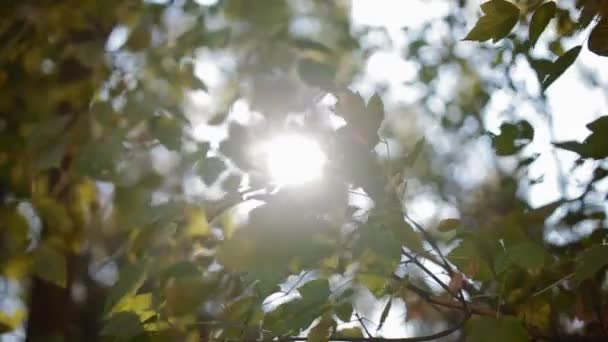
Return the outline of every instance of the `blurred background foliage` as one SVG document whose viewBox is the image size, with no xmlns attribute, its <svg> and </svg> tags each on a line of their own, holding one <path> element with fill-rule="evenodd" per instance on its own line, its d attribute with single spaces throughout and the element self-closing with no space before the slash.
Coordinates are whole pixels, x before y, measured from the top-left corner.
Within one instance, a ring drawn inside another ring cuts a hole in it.
<svg viewBox="0 0 608 342">
<path fill-rule="evenodd" d="M 315 341 L 421 337 L 427 340 L 507 341 L 608 339 L 608 321 L 606 221 L 608 136 L 607 99 L 608 1 L 474 1 L 168 0 L 44 1 L 9 1 L 0 8 L 0 332 L 2 341 L 245 341 L 278 339 Z M 328 160 L 321 180 L 300 186 L 276 186 L 255 144 L 286 132 L 296 132 L 316 137 Z"/>
</svg>

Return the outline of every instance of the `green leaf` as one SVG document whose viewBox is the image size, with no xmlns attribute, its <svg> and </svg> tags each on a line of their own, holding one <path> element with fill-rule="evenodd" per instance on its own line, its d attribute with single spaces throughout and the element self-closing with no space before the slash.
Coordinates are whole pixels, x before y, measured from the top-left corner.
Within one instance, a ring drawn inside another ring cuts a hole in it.
<svg viewBox="0 0 608 342">
<path fill-rule="evenodd" d="M 312 328 L 307 337 L 307 342 L 329 342 L 329 337 L 334 329 L 335 329 L 336 323 L 330 316 L 325 315 L 321 319 L 316 325 Z"/>
<path fill-rule="evenodd" d="M 556 59 L 551 66 L 550 72 L 544 79 L 541 83 L 542 89 L 544 91 L 566 71 L 574 62 L 577 58 L 580 53 L 582 47 L 583 46 L 579 45 L 572 48 Z"/>
<path fill-rule="evenodd" d="M 376 119 L 378 127 L 383 118 L 385 113 L 384 104 L 382 99 L 378 93 L 375 93 L 369 100 L 366 107 L 368 114 Z M 376 126 L 376 131 L 378 128 Z"/>
<path fill-rule="evenodd" d="M 201 161 L 197 170 L 199 174 L 205 183 L 205 184 L 210 185 L 214 183 L 226 168 L 226 164 L 221 158 L 217 157 L 210 157 Z"/>
<path fill-rule="evenodd" d="M 52 144 L 48 146 L 42 151 L 38 155 L 38 156 L 34 161 L 35 169 L 39 171 L 49 169 L 55 167 L 60 167 L 61 161 L 65 154 L 66 150 L 66 144 L 62 142 L 60 143 Z"/>
<path fill-rule="evenodd" d="M 350 338 L 361 338 L 363 337 L 363 333 L 360 327 L 354 327 L 352 328 L 348 328 L 338 331 L 337 336 L 341 337 Z M 336 338 L 336 340 L 341 340 L 338 338 Z"/>
<path fill-rule="evenodd" d="M 529 40 L 532 47 L 534 47 L 540 36 L 546 28 L 550 21 L 554 17 L 556 10 L 556 3 L 552 0 L 541 5 L 534 13 L 531 20 L 529 28 Z"/>
<path fill-rule="evenodd" d="M 606 17 L 606 11 L 604 8 L 603 12 L 604 12 L 603 16 L 595 26 L 591 32 L 588 39 L 588 49 L 592 52 L 600 56 L 608 57 L 608 17 Z M 597 5 L 600 6 L 606 6 L 604 2 L 603 5 Z"/>
<path fill-rule="evenodd" d="M 478 280 L 483 281 L 492 279 L 493 276 L 491 268 L 486 256 L 481 253 L 480 248 L 475 237 L 468 235 L 463 239 L 458 246 L 451 251 L 448 255 L 448 259 L 457 266 L 460 271 L 469 277 Z"/>
<path fill-rule="evenodd" d="M 326 301 L 330 294 L 329 283 L 327 279 L 321 278 L 314 280 L 310 281 L 298 288 L 298 291 L 305 301 L 310 302 L 322 302 Z"/>
<path fill-rule="evenodd" d="M 222 313 L 222 317 L 228 321 L 235 321 L 233 322 L 241 321 L 245 321 L 246 316 L 251 310 L 253 306 L 255 301 L 255 297 L 244 297 L 232 302 L 224 309 Z"/>
<path fill-rule="evenodd" d="M 180 261 L 166 268 L 161 274 L 160 278 L 162 283 L 167 282 L 170 278 L 189 277 L 193 277 L 200 276 L 202 273 L 200 269 L 193 263 L 189 261 Z"/>
<path fill-rule="evenodd" d="M 347 300 L 351 300 L 351 299 L 354 293 L 354 290 L 351 288 L 347 288 L 341 293 L 337 295 L 335 299 L 337 303 L 338 302 Z"/>
<path fill-rule="evenodd" d="M 446 232 L 459 228 L 461 225 L 461 221 L 458 219 L 452 218 L 448 218 L 450 219 L 445 219 L 439 222 L 438 227 L 437 229 L 442 232 Z"/>
<path fill-rule="evenodd" d="M 315 319 L 322 315 L 324 306 L 322 302 L 312 302 L 299 298 L 283 304 L 269 313 L 264 318 L 264 329 L 272 331 L 276 334 L 279 335 L 299 333 L 300 331 L 309 327 Z"/>
<path fill-rule="evenodd" d="M 559 148 L 569 151 L 574 152 L 578 154 L 582 157 L 586 157 L 589 153 L 588 147 L 584 144 L 576 141 L 564 141 L 566 142 L 554 143 L 553 144 L 553 145 Z"/>
<path fill-rule="evenodd" d="M 490 39 L 495 43 L 507 36 L 512 31 L 518 20 L 520 12 L 517 6 L 506 0 L 492 0 L 482 4 L 481 8 L 484 14 L 464 39 L 468 40 L 484 42 Z"/>
<path fill-rule="evenodd" d="M 522 322 L 517 318 L 510 316 L 504 316 L 498 319 L 491 317 L 482 316 L 480 317 L 476 317 L 468 321 L 465 327 L 466 341 L 469 342 L 485 342 L 489 341 L 496 342 L 525 342 L 529 341 L 529 336 Z"/>
<path fill-rule="evenodd" d="M 371 291 L 374 295 L 379 296 L 384 292 L 387 281 L 386 277 L 377 274 L 371 273 L 358 273 L 356 276 L 356 280 L 362 285 Z"/>
<path fill-rule="evenodd" d="M 112 310 L 111 315 L 120 312 L 132 312 L 138 315 L 138 316 L 142 321 L 154 315 L 154 311 L 152 311 L 152 293 L 146 293 L 128 297 L 123 300 Z"/>
<path fill-rule="evenodd" d="M 285 271 L 278 271 L 274 269 L 270 268 L 269 269 L 257 270 L 248 274 L 246 278 L 251 280 L 255 282 L 255 286 L 257 293 L 260 298 L 265 298 L 269 295 L 279 290 L 278 286 L 286 277 Z"/>
<path fill-rule="evenodd" d="M 497 275 L 499 275 L 506 271 L 510 266 L 511 264 L 511 260 L 507 252 L 506 251 L 502 251 L 495 256 L 494 261 L 494 270 Z"/>
<path fill-rule="evenodd" d="M 586 127 L 594 133 L 608 134 L 608 115 L 606 115 L 600 117 L 592 122 L 586 125 Z"/>
<path fill-rule="evenodd" d="M 581 158 L 591 158 L 599 160 L 608 157 L 608 140 L 605 132 L 599 132 L 599 126 L 593 126 L 597 131 L 588 136 L 582 144 L 576 141 L 567 141 L 559 143 L 553 143 L 553 145 L 559 148 L 574 152 L 579 154 Z"/>
<path fill-rule="evenodd" d="M 134 296 L 138 289 L 143 283 L 145 279 L 147 266 L 142 262 L 126 266 L 121 269 L 118 281 L 111 289 L 106 300 L 104 312 L 108 315 L 121 305 L 121 301 L 126 300 L 131 296 Z"/>
<path fill-rule="evenodd" d="M 130 32 L 126 45 L 133 50 L 143 50 L 150 46 L 151 38 L 151 33 L 149 28 L 144 25 L 138 25 L 134 30 Z"/>
<path fill-rule="evenodd" d="M 530 123 L 524 120 L 521 120 L 513 123 L 506 122 L 501 124 L 500 129 L 500 134 L 497 135 L 491 134 L 492 143 L 497 155 L 502 156 L 509 156 L 517 153 L 534 139 L 534 130 Z"/>
<path fill-rule="evenodd" d="M 18 328 L 22 323 L 26 316 L 26 311 L 19 309 L 12 314 L 8 314 L 4 312 L 0 311 L 0 335 L 11 332 Z"/>
<path fill-rule="evenodd" d="M 539 245 L 529 241 L 516 244 L 507 250 L 509 257 L 513 263 L 531 272 L 538 272 L 542 268 L 547 257 L 546 251 Z"/>
<path fill-rule="evenodd" d="M 359 93 L 346 89 L 338 93 L 338 103 L 336 107 L 336 113 L 342 116 L 348 124 L 346 129 L 354 134 L 358 140 L 374 147 L 378 140 L 378 130 L 384 117 L 384 105 L 381 97 L 377 94 L 373 95 L 366 104 L 362 96 Z"/>
<path fill-rule="evenodd" d="M 313 87 L 317 87 L 324 90 L 331 90 L 334 86 L 334 80 L 336 72 L 335 67 L 327 63 L 317 61 L 310 58 L 303 58 L 298 63 L 298 73 L 302 81 L 308 85 Z"/>
<path fill-rule="evenodd" d="M 56 285 L 65 289 L 67 282 L 67 268 L 65 256 L 53 248 L 45 244 L 41 244 L 35 251 L 35 259 L 33 271 L 35 275 L 48 282 Z"/>
<path fill-rule="evenodd" d="M 305 38 L 296 38 L 292 40 L 292 42 L 294 46 L 300 49 L 307 50 L 312 50 L 317 51 L 324 54 L 330 54 L 332 53 L 332 49 L 331 49 L 325 45 L 320 43 L 316 41 Z"/>
<path fill-rule="evenodd" d="M 404 164 L 407 167 L 412 167 L 420 155 L 425 145 L 425 137 L 423 137 L 417 141 L 414 147 L 410 153 L 405 157 Z"/>
<path fill-rule="evenodd" d="M 334 311 L 337 317 L 344 322 L 349 322 L 352 316 L 353 308 L 353 307 L 351 302 L 345 302 L 336 307 Z"/>
<path fill-rule="evenodd" d="M 596 245 L 582 252 L 577 259 L 574 280 L 578 287 L 583 281 L 592 277 L 601 269 L 608 264 L 608 245 Z"/>
<path fill-rule="evenodd" d="M 165 308 L 169 316 L 181 317 L 196 314 L 202 303 L 213 290 L 212 289 L 218 284 L 208 279 L 206 279 L 201 276 L 188 276 L 173 278 L 168 281 L 164 288 L 166 303 Z"/>
<path fill-rule="evenodd" d="M 164 115 L 154 116 L 150 118 L 149 125 L 151 132 L 168 150 L 177 150 L 181 147 L 182 131 L 181 124 L 175 118 Z"/>
<path fill-rule="evenodd" d="M 77 171 L 92 178 L 102 179 L 106 179 L 111 176 L 117 159 L 119 159 L 124 149 L 121 137 L 114 135 L 113 136 L 107 137 L 100 141 L 93 141 L 83 147 L 79 154 L 79 156 L 76 160 L 76 167 Z"/>
<path fill-rule="evenodd" d="M 528 326 L 542 329 L 544 331 L 550 330 L 551 320 L 551 316 L 552 306 L 547 299 L 540 296 L 536 296 L 531 298 L 520 304 L 516 310 L 518 317 Z"/>
<path fill-rule="evenodd" d="M 114 338 L 119 341 L 127 341 L 143 333 L 144 331 L 138 316 L 131 312 L 119 312 L 111 317 L 103 328 L 101 332 L 102 335 L 115 337 Z"/>
</svg>

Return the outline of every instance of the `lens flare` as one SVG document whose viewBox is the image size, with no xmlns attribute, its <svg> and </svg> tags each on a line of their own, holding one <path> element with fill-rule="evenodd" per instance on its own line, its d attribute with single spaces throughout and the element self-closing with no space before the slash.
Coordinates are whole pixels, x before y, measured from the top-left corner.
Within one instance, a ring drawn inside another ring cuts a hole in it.
<svg viewBox="0 0 608 342">
<path fill-rule="evenodd" d="M 318 143 L 314 140 L 308 137 L 301 135 L 287 135 L 276 137 L 265 145 L 265 151 L 267 167 L 272 178 L 278 185 L 299 185 L 313 181 L 322 177 L 326 158 Z"/>
</svg>

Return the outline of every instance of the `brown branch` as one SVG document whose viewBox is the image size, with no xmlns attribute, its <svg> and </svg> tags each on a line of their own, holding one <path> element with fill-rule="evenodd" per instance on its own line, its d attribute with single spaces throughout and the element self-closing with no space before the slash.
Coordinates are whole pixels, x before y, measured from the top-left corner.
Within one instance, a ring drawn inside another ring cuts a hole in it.
<svg viewBox="0 0 608 342">
<path fill-rule="evenodd" d="M 426 301 L 432 304 L 452 309 L 456 309 L 461 310 L 463 309 L 462 303 L 455 301 L 451 299 L 446 299 L 434 296 L 430 293 L 412 284 L 408 283 L 405 287 L 415 293 Z M 480 306 L 471 305 L 471 303 L 467 303 L 468 307 L 472 315 L 473 314 L 483 316 L 490 316 L 494 317 L 496 314 L 495 310 L 488 308 Z"/>
<path fill-rule="evenodd" d="M 453 269 L 432 237 L 429 232 L 414 220 L 404 211 L 403 214 L 406 220 L 408 221 L 420 231 L 424 238 L 430 245 L 437 254 L 441 260 L 441 265 L 445 269 L 449 276 L 453 276 L 454 272 Z"/>
</svg>

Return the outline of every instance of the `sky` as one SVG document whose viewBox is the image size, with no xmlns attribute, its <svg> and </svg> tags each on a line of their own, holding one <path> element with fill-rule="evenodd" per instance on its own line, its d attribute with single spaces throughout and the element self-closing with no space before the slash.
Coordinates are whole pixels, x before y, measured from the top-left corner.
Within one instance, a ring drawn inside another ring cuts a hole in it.
<svg viewBox="0 0 608 342">
<path fill-rule="evenodd" d="M 598 88 L 588 87 L 580 76 L 580 69 L 585 68 L 599 76 L 600 81 L 608 82 L 608 74 L 600 72 L 608 69 L 608 59 L 591 53 L 586 47 L 586 32 L 579 36 L 575 37 L 566 48 L 579 44 L 585 39 L 584 48 L 573 66 L 547 90 L 548 107 L 546 113 L 539 113 L 528 103 L 518 103 L 518 116 L 528 120 L 537 128 L 534 141 L 524 153 L 541 153 L 541 157 L 530 167 L 531 178 L 536 178 L 544 175 L 544 182 L 529 188 L 526 195 L 533 206 L 540 206 L 551 202 L 559 198 L 558 175 L 556 160 L 551 148 L 551 142 L 571 140 L 583 140 L 589 133 L 585 125 L 608 111 L 608 93 Z M 404 38 L 403 29 L 415 29 L 428 22 L 441 17 L 448 11 L 448 1 L 440 0 L 411 0 L 407 1 L 393 0 L 354 0 L 351 15 L 355 25 L 385 28 L 393 43 L 392 48 L 382 50 L 372 55 L 369 60 L 367 70 L 369 79 L 375 81 L 385 80 L 392 88 L 385 99 L 397 103 L 407 103 L 416 97 L 402 83 L 413 78 L 416 70 L 412 65 L 402 58 L 400 53 Z M 499 125 L 507 119 L 502 116 L 502 111 L 516 100 L 507 92 L 499 92 L 492 98 L 486 118 L 486 130 L 498 132 Z M 538 93 L 540 89 L 534 73 L 526 63 L 518 63 L 513 75 L 525 83 L 530 92 Z M 564 174 L 569 175 L 575 154 L 565 151 L 558 151 L 557 156 L 560 161 Z M 469 27 L 473 26 L 479 15 L 478 8 L 473 1 L 469 8 L 470 16 L 467 20 Z M 542 40 L 554 35 L 550 26 L 542 37 L 535 52 L 540 55 L 547 55 L 547 48 L 543 49 Z M 552 114 L 552 131 L 548 128 L 545 114 Z M 578 190 L 572 187 L 568 189 L 568 195 L 575 196 Z M 574 176 L 586 178 L 584 169 L 582 173 Z M 464 46 L 478 43 L 462 42 Z"/>
</svg>

